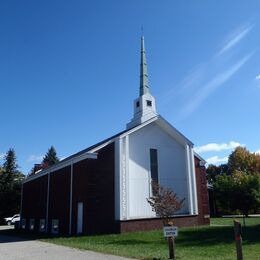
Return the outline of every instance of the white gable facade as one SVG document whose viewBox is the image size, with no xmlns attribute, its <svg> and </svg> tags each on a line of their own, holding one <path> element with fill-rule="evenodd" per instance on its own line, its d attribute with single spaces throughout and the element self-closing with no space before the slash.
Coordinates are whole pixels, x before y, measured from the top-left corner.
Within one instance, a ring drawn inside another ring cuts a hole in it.
<svg viewBox="0 0 260 260">
<path fill-rule="evenodd" d="M 138 128 L 128 132 L 117 139 L 115 144 L 116 160 L 116 206 L 117 204 L 116 217 L 120 220 L 128 220 L 142 218 L 153 218 L 157 216 L 152 210 L 146 199 L 153 195 L 152 194 L 151 182 L 152 184 L 151 172 L 150 149 L 156 149 L 157 153 L 158 167 L 158 181 L 161 186 L 170 188 L 178 194 L 179 198 L 185 198 L 185 202 L 184 207 L 176 214 L 183 215 L 194 215 L 198 214 L 196 183 L 193 148 L 193 144 L 184 137 L 172 127 L 161 117 L 154 117 Z"/>
</svg>

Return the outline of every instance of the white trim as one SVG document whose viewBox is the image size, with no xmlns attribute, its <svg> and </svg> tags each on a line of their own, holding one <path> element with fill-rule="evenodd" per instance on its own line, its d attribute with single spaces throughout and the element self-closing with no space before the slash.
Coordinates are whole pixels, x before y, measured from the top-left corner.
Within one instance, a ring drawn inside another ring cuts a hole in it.
<svg viewBox="0 0 260 260">
<path fill-rule="evenodd" d="M 159 116 L 158 115 L 158 120 L 155 122 L 161 127 L 177 141 L 181 144 L 187 144 L 192 147 L 193 147 L 194 144 L 180 132 L 174 127 L 166 120 L 163 117 Z"/>
<path fill-rule="evenodd" d="M 45 232 L 48 233 L 48 227 L 49 221 L 48 223 L 49 211 L 49 199 L 50 183 L 50 173 L 48 173 L 48 179 L 47 192 L 47 196 L 46 211 L 46 227 Z"/>
<path fill-rule="evenodd" d="M 188 200 L 188 206 L 190 215 L 191 214 L 193 214 L 193 209 L 192 192 L 191 177 L 190 168 L 191 170 L 190 163 L 190 158 L 189 147 L 187 144 L 185 147 L 185 151 L 186 161 L 185 159 L 186 165 L 187 181 Z"/>
<path fill-rule="evenodd" d="M 121 208 L 121 199 L 120 190 L 121 192 L 120 184 L 121 180 L 120 171 L 120 141 L 118 138 L 115 142 L 115 149 L 114 153 L 115 169 L 114 175 L 115 177 L 114 181 L 115 181 L 115 202 L 115 218 L 116 220 L 120 220 Z"/>
<path fill-rule="evenodd" d="M 69 235 L 71 235 L 72 229 L 72 204 L 73 200 L 72 202 L 73 198 L 73 164 L 71 164 L 70 180 L 70 209 L 69 224 Z"/>
<path fill-rule="evenodd" d="M 142 128 L 151 123 L 157 120 L 158 120 L 158 116 L 156 116 L 152 118 L 141 124 L 137 126 L 132 129 L 130 129 L 126 132 L 121 135 L 120 134 L 120 138 L 122 138 L 126 136 L 131 134 L 132 133 L 137 131 L 141 128 Z"/>
<path fill-rule="evenodd" d="M 122 207 L 121 212 L 122 212 L 121 216 L 121 220 L 126 220 L 128 215 L 127 211 L 128 205 L 127 207 L 128 202 L 127 193 L 127 179 L 126 160 L 126 142 L 125 138 L 121 138 L 120 141 L 120 167 L 121 185 L 121 205 Z"/>
<path fill-rule="evenodd" d="M 158 118 L 158 116 L 157 116 L 143 123 L 138 126 L 134 127 L 133 129 L 129 129 L 127 132 L 123 133 L 122 134 L 118 136 L 113 138 L 106 142 L 101 144 L 101 145 L 94 148 L 90 150 L 89 149 L 89 153 L 94 153 L 104 147 L 116 141 L 117 140 L 121 139 L 127 136 L 143 127 L 157 120 Z"/>
<path fill-rule="evenodd" d="M 63 162 L 63 161 L 60 162 L 43 170 L 39 173 L 29 177 L 25 180 L 22 182 L 25 183 L 40 177 L 52 172 L 56 171 L 72 164 L 76 163 L 85 159 L 97 159 L 97 154 L 88 152 L 86 153 L 85 153 L 70 159 Z"/>
<path fill-rule="evenodd" d="M 195 161 L 193 149 L 190 146 L 190 150 L 191 166 L 191 174 L 192 178 L 193 192 L 193 212 L 194 214 L 198 214 L 198 209 L 197 192 L 196 178 L 195 167 Z"/>
<path fill-rule="evenodd" d="M 130 205 L 129 187 L 130 183 L 129 182 L 129 136 L 128 134 L 125 138 L 125 155 L 126 163 L 125 161 L 126 178 L 126 203 L 127 201 L 126 209 L 126 213 L 127 219 L 129 219 Z"/>
</svg>

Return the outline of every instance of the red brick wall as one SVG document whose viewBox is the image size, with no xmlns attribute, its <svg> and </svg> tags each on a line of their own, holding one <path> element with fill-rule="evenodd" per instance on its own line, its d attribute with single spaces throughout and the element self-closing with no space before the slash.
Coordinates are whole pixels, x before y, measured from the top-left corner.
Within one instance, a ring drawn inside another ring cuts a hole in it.
<svg viewBox="0 0 260 260">
<path fill-rule="evenodd" d="M 39 220 L 41 218 L 45 218 L 46 216 L 46 211 L 47 191 L 48 179 L 47 175 L 46 175 L 32 181 L 23 184 L 22 210 L 21 214 L 22 218 L 26 218 L 27 220 L 27 224 L 29 224 L 29 218 L 34 218 L 35 220 L 35 225 L 38 230 Z"/>
<path fill-rule="evenodd" d="M 98 159 L 96 160 L 82 161 L 74 165 L 73 173 L 74 177 L 73 186 L 73 218 L 72 233 L 76 235 L 77 205 L 78 202 L 83 202 L 83 216 L 84 220 L 83 225 L 83 230 L 84 234 L 110 233 L 115 232 L 115 219 L 114 212 L 115 212 L 114 193 L 114 142 L 98 151 Z"/>
<path fill-rule="evenodd" d="M 60 234 L 69 234 L 69 225 L 70 203 L 70 166 L 61 169 L 50 174 L 50 182 L 49 205 L 49 231 L 51 232 L 52 219 L 59 219 L 59 226 Z"/>
<path fill-rule="evenodd" d="M 120 231 L 121 233 L 139 231 L 153 230 L 157 229 L 161 229 L 163 226 L 162 220 L 158 218 L 154 218 L 150 219 L 144 219 L 136 220 L 122 221 L 119 223 Z M 183 217 L 179 216 L 181 217 L 175 217 L 171 219 L 171 220 L 175 226 L 181 227 L 194 226 L 200 225 L 200 221 L 198 216 L 187 216 Z"/>
<path fill-rule="evenodd" d="M 115 232 L 115 218 L 114 214 L 115 210 L 114 195 L 114 142 L 98 151 L 98 160 L 87 159 L 79 162 L 73 165 L 73 190 L 72 213 L 72 234 L 76 235 L 77 229 L 77 208 L 78 202 L 83 202 L 83 234 L 106 233 L 110 233 Z M 59 233 L 65 235 L 69 235 L 70 209 L 70 192 L 71 166 L 67 166 L 59 170 L 50 173 L 49 198 L 49 203 L 48 232 L 51 232 L 51 227 L 52 219 L 59 219 Z M 22 217 L 27 219 L 27 226 L 29 222 L 29 218 L 34 218 L 37 231 L 40 219 L 46 217 L 47 197 L 48 175 L 45 175 L 24 184 L 23 195 Z"/>
<path fill-rule="evenodd" d="M 209 224 L 210 221 L 209 216 L 209 205 L 208 196 L 207 185 L 206 174 L 206 170 L 205 166 L 200 166 L 199 161 L 197 157 L 195 157 L 195 172 L 196 176 L 197 192 L 198 203 L 199 221 L 199 225 L 202 225 Z"/>
</svg>

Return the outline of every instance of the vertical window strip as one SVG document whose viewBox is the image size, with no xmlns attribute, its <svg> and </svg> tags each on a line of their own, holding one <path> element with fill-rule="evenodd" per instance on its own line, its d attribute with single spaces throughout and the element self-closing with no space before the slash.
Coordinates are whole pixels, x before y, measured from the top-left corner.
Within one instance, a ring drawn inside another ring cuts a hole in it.
<svg viewBox="0 0 260 260">
<path fill-rule="evenodd" d="M 156 195 L 154 194 L 156 193 L 153 186 L 154 183 L 158 183 L 159 182 L 158 177 L 158 158 L 157 149 L 150 149 L 150 163 L 151 177 L 152 191 L 152 195 Z"/>
</svg>

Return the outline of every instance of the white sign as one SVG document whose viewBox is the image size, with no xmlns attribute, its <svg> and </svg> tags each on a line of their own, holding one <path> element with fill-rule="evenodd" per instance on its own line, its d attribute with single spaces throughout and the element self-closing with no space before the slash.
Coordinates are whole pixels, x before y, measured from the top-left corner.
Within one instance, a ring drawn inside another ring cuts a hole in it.
<svg viewBox="0 0 260 260">
<path fill-rule="evenodd" d="M 178 227 L 174 226 L 165 226 L 163 230 L 164 232 L 164 237 L 177 237 L 178 235 Z"/>
</svg>

